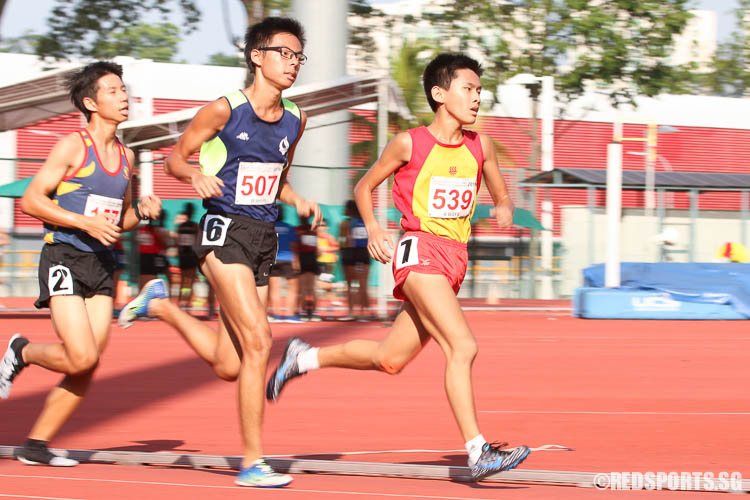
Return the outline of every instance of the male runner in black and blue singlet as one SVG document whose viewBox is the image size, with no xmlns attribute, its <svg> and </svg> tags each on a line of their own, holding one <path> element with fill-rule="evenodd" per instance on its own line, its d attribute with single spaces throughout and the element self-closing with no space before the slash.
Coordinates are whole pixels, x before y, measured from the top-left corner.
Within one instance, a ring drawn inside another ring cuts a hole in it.
<svg viewBox="0 0 750 500">
<path fill-rule="evenodd" d="M 46 161 L 28 187 L 21 201 L 22 211 L 44 222 L 45 244 L 40 255 L 39 272 L 40 295 L 35 304 L 37 308 L 50 307 L 53 328 L 62 342 L 58 344 L 33 344 L 19 334 L 13 336 L 0 366 L 0 397 L 7 398 L 14 378 L 30 363 L 66 375 L 60 384 L 52 390 L 18 457 L 23 463 L 73 467 L 77 461 L 51 454 L 46 445 L 79 405 L 89 387 L 101 353 L 106 345 L 112 317 L 115 288 L 113 281 L 114 261 L 112 247 L 123 231 L 130 231 L 141 219 L 159 216 L 161 208 L 159 198 L 147 195 L 135 207 L 131 207 L 130 181 L 133 152 L 121 144 L 115 135 L 118 125 L 128 117 L 128 94 L 121 79 L 122 69 L 118 64 L 96 61 L 71 75 L 68 82 L 72 102 L 88 119 L 88 127 L 63 138 L 55 145 Z"/>
<path fill-rule="evenodd" d="M 208 210 L 202 219 L 194 250 L 221 306 L 218 333 L 182 311 L 163 297 L 163 283 L 157 280 L 146 286 L 139 296 L 122 310 L 119 322 L 128 327 L 136 317 L 146 314 L 160 318 L 176 328 L 198 355 L 208 362 L 219 377 L 226 380 L 239 380 L 239 412 L 244 449 L 240 473 L 235 482 L 242 486 L 275 487 L 287 485 L 292 477 L 274 472 L 263 460 L 261 430 L 264 405 L 264 381 L 272 340 L 266 312 L 270 271 L 276 256 L 278 240 L 273 226 L 277 216 L 277 199 L 296 208 L 301 217 L 314 216 L 315 226 L 321 219 L 320 209 L 316 203 L 302 199 L 291 187 L 286 179 L 295 148 L 305 127 L 306 115 L 292 102 L 282 98 L 281 93 L 293 84 L 306 57 L 302 52 L 305 40 L 302 26 L 290 18 L 268 18 L 248 29 L 245 40 L 245 59 L 256 78 L 248 89 L 234 91 L 202 108 L 181 137 L 164 165 L 168 173 L 193 186 Z M 200 172 L 190 166 L 186 160 L 200 149 Z"/>
</svg>

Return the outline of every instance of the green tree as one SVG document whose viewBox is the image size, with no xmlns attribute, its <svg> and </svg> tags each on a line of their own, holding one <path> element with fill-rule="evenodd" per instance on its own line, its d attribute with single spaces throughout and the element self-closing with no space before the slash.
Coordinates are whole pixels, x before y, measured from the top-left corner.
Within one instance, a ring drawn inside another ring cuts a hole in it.
<svg viewBox="0 0 750 500">
<path fill-rule="evenodd" d="M 208 65 L 220 66 L 237 67 L 244 67 L 245 63 L 243 57 L 238 54 L 232 55 L 221 53 L 216 53 L 211 55 L 206 63 Z"/>
<path fill-rule="evenodd" d="M 142 19 L 149 14 L 155 14 L 161 17 L 163 27 L 174 9 L 178 8 L 184 16 L 183 33 L 188 34 L 194 30 L 198 22 L 200 13 L 193 0 L 57 0 L 47 21 L 49 31 L 40 38 L 36 50 L 38 55 L 63 59 L 75 56 L 91 57 L 95 58 L 111 56 L 111 46 L 122 46 L 141 49 L 133 37 L 134 30 L 148 33 L 150 38 L 143 48 L 149 48 L 149 52 L 155 52 L 147 45 L 158 37 L 142 23 Z M 121 52 L 117 55 L 138 55 L 135 53 Z M 169 34 L 177 37 L 179 32 Z"/>
<path fill-rule="evenodd" d="M 739 97 L 747 95 L 750 90 L 750 19 L 746 16 L 750 9 L 750 0 L 738 0 L 738 7 L 734 12 L 737 22 L 738 29 L 732 33 L 729 40 L 720 44 L 712 63 L 712 71 L 706 74 L 697 74 L 698 86 L 707 90 L 711 93 L 722 96 Z"/>
<path fill-rule="evenodd" d="M 120 32 L 114 33 L 109 39 L 100 41 L 93 49 L 98 58 L 111 58 L 121 55 L 126 55 L 141 59 L 151 59 L 157 62 L 171 62 L 178 51 L 179 35 L 179 29 L 171 23 L 164 23 L 152 25 L 143 23 L 139 23 Z"/>
<path fill-rule="evenodd" d="M 669 62 L 674 36 L 682 31 L 690 17 L 687 7 L 688 0 L 610 0 L 602 2 L 592 2 L 585 0 L 529 0 L 476 2 L 472 0 L 436 0 L 437 8 L 424 16 L 437 30 L 441 40 L 453 42 L 453 49 L 479 51 L 485 70 L 483 85 L 494 93 L 498 84 L 517 74 L 529 73 L 537 77 L 554 75 L 557 99 L 564 102 L 580 97 L 591 84 L 608 95 L 614 106 L 633 102 L 636 95 L 654 96 L 664 91 L 675 92 L 685 89 L 689 83 L 685 69 L 671 66 Z M 534 169 L 539 156 L 539 143 L 535 128 L 532 132 L 532 153 L 528 164 Z M 531 99 L 539 99 L 540 85 L 530 85 Z"/>
<path fill-rule="evenodd" d="M 0 52 L 4 52 L 24 54 L 34 54 L 36 46 L 38 42 L 39 35 L 34 34 L 32 31 L 26 31 L 23 35 L 16 37 L 4 38 L 0 40 Z"/>
<path fill-rule="evenodd" d="M 414 118 L 411 122 L 401 117 L 397 117 L 398 130 L 417 125 L 430 123 L 432 117 L 430 113 L 425 113 L 429 109 L 422 82 L 422 74 L 426 65 L 438 50 L 427 41 L 420 41 L 414 44 L 405 42 L 391 60 L 391 76 L 402 91 L 405 103 Z"/>
</svg>

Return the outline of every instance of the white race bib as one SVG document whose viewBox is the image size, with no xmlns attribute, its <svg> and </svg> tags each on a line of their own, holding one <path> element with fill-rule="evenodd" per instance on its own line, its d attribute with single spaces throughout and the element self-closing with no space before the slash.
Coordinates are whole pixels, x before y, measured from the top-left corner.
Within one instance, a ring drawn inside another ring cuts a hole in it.
<svg viewBox="0 0 750 500">
<path fill-rule="evenodd" d="M 306 235 L 302 235 L 300 239 L 302 244 L 306 246 L 311 246 L 309 247 L 317 246 L 317 239 L 318 241 L 317 235 L 305 234 Z"/>
<path fill-rule="evenodd" d="M 228 228 L 232 221 L 232 219 L 213 214 L 207 214 L 204 219 L 201 245 L 219 246 L 223 246 L 226 238 Z"/>
<path fill-rule="evenodd" d="M 64 295 L 73 295 L 73 284 L 72 275 L 68 267 L 61 265 L 57 265 L 49 268 L 48 282 L 49 292 L 49 296 Z"/>
<path fill-rule="evenodd" d="M 433 176 L 430 181 L 428 208 L 428 216 L 435 218 L 458 218 L 468 216 L 471 212 L 474 202 L 477 181 L 476 178 L 460 178 Z"/>
<path fill-rule="evenodd" d="M 283 163 L 240 162 L 238 170 L 235 198 L 235 203 L 239 205 L 264 205 L 271 204 L 275 202 L 283 167 Z"/>
<path fill-rule="evenodd" d="M 111 219 L 113 224 L 119 224 L 122 210 L 122 199 L 118 199 L 94 194 L 89 194 L 86 200 L 84 211 L 84 216 L 96 216 L 100 214 L 105 214 Z"/>
<path fill-rule="evenodd" d="M 363 226 L 356 226 L 351 229 L 351 235 L 350 233 L 351 238 L 357 240 L 366 239 L 368 238 L 368 234 L 366 228 Z"/>
<path fill-rule="evenodd" d="M 396 253 L 396 269 L 400 269 L 400 268 L 419 264 L 419 259 L 417 246 L 418 246 L 418 236 L 408 236 L 403 238 L 399 241 Z"/>
</svg>

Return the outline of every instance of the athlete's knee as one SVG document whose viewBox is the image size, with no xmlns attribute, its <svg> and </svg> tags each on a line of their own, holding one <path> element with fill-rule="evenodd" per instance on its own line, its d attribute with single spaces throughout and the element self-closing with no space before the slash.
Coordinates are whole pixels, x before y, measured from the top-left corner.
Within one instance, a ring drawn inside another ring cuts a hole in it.
<svg viewBox="0 0 750 500">
<path fill-rule="evenodd" d="M 393 375 L 397 375 L 403 370 L 407 363 L 406 361 L 397 358 L 386 354 L 387 355 L 381 355 L 376 357 L 375 362 L 376 367 L 381 371 L 388 374 Z"/>
<path fill-rule="evenodd" d="M 239 364 L 236 365 L 228 363 L 223 363 L 221 364 L 214 365 L 214 371 L 219 378 L 226 381 L 232 382 L 238 379 L 239 373 Z"/>
<path fill-rule="evenodd" d="M 266 325 L 257 325 L 251 329 L 244 335 L 244 340 L 240 343 L 242 344 L 243 356 L 248 356 L 252 358 L 258 357 L 263 359 L 267 359 L 271 352 L 272 342 L 270 326 Z"/>
<path fill-rule="evenodd" d="M 99 364 L 99 358 L 98 353 L 96 351 L 92 352 L 80 353 L 70 357 L 71 365 L 70 375 L 81 375 L 93 372 Z"/>
<path fill-rule="evenodd" d="M 478 348 L 476 340 L 472 338 L 466 338 L 452 343 L 452 350 L 451 355 L 455 361 L 468 363 L 472 363 L 476 357 L 478 352 Z"/>
</svg>

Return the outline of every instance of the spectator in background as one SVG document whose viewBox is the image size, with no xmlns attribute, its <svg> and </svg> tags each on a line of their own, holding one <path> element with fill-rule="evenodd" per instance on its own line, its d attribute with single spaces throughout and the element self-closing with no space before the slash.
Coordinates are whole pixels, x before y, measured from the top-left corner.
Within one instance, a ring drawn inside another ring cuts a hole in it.
<svg viewBox="0 0 750 500">
<path fill-rule="evenodd" d="M 726 242 L 719 247 L 715 255 L 714 262 L 748 263 L 750 259 L 747 248 L 743 244 L 735 242 Z"/>
<path fill-rule="evenodd" d="M 1 229 L 0 230 L 0 247 L 4 247 L 10 243 L 10 241 L 9 237 L 6 232 Z M 0 254 L 0 267 L 3 267 L 4 253 L 5 252 L 1 253 Z M 5 279 L 0 277 L 0 283 L 4 283 Z"/>
<path fill-rule="evenodd" d="M 294 227 L 283 221 L 284 204 L 278 203 L 279 209 L 275 229 L 278 239 L 278 250 L 275 264 L 271 267 L 269 286 L 269 321 L 293 323 L 302 323 L 301 319 L 297 312 L 299 296 L 299 280 L 300 264 L 298 254 L 299 239 Z M 282 300 L 281 296 L 282 282 L 286 278 L 287 288 L 285 307 L 282 307 Z"/>
<path fill-rule="evenodd" d="M 354 312 L 355 308 L 359 309 L 359 320 L 367 320 L 369 306 L 368 283 L 370 264 L 370 257 L 367 249 L 368 237 L 364 224 L 354 200 L 349 200 L 346 205 L 345 214 L 347 218 L 342 221 L 340 228 L 341 252 L 343 269 L 347 287 L 347 294 L 349 314 L 340 319 L 350 321 L 355 319 Z M 353 287 L 354 280 L 358 282 L 358 288 L 355 293 Z"/>
<path fill-rule="evenodd" d="M 113 273 L 113 282 L 115 289 L 114 315 L 119 314 L 119 308 L 130 299 L 129 297 L 125 297 L 125 301 L 122 301 L 122 295 L 120 292 L 119 282 L 123 272 L 127 266 L 127 257 L 124 250 L 122 239 L 118 239 L 113 246 L 112 250 L 114 258 L 115 265 Z"/>
<path fill-rule="evenodd" d="M 340 305 L 333 293 L 334 272 L 334 268 L 338 258 L 339 244 L 335 237 L 329 233 L 329 227 L 324 218 L 317 229 L 317 238 L 318 255 L 317 259 L 318 265 L 318 287 L 324 291 L 328 306 Z"/>
<path fill-rule="evenodd" d="M 317 271 L 317 244 L 318 238 L 316 230 L 311 229 L 309 218 L 300 220 L 300 224 L 297 228 L 297 234 L 299 239 L 298 254 L 300 266 L 300 288 L 301 306 L 304 313 L 304 320 L 311 321 L 320 321 L 320 317 L 315 314 L 316 305 L 315 286 L 315 278 Z"/>
<path fill-rule="evenodd" d="M 194 211 L 194 207 L 192 203 L 186 203 L 182 215 L 182 221 L 177 225 L 176 232 L 176 242 L 178 253 L 180 273 L 179 302 L 178 303 L 179 307 L 184 308 L 190 307 L 193 293 L 193 284 L 196 278 L 197 272 L 198 260 L 192 248 L 196 238 L 199 228 L 198 224 L 193 219 Z"/>
<path fill-rule="evenodd" d="M 137 240 L 139 245 L 140 263 L 140 268 L 139 287 L 141 288 L 149 281 L 156 278 L 160 274 L 164 274 L 167 278 L 167 282 L 171 283 L 171 274 L 169 270 L 169 265 L 166 256 L 166 252 L 171 243 L 169 234 L 164 227 L 164 221 L 167 213 L 163 210 L 157 219 L 149 221 L 149 224 L 139 226 L 137 232 Z"/>
</svg>

